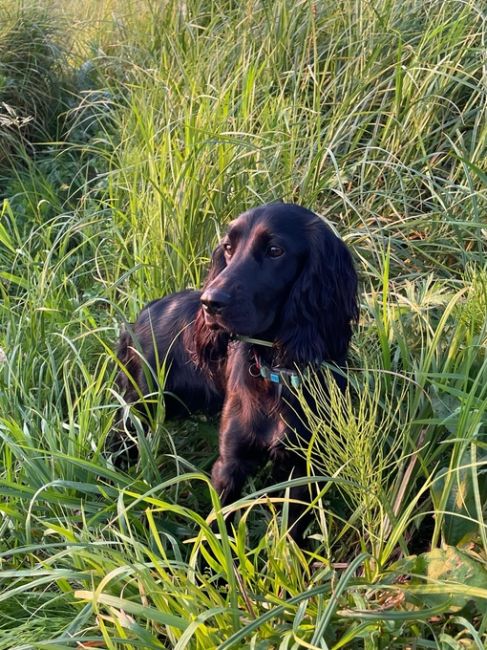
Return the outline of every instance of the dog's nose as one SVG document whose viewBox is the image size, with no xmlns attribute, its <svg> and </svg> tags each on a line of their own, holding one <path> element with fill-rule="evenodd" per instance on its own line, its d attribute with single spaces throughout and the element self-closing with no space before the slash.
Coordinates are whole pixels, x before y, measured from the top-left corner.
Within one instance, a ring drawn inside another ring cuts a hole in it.
<svg viewBox="0 0 487 650">
<path fill-rule="evenodd" d="M 217 288 L 213 289 L 209 288 L 203 292 L 200 299 L 204 310 L 211 314 L 220 314 L 226 306 L 230 303 L 231 297 L 227 292 Z"/>
</svg>

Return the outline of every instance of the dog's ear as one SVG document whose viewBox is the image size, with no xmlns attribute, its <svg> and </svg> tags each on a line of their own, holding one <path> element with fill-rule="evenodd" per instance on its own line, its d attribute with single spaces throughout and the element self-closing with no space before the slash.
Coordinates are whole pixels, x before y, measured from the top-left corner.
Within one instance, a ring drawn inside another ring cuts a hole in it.
<svg viewBox="0 0 487 650">
<path fill-rule="evenodd" d="M 195 318 L 194 327 L 187 333 L 193 338 L 188 343 L 188 347 L 192 352 L 193 359 L 197 366 L 214 377 L 218 375 L 218 371 L 225 359 L 229 337 L 227 333 L 220 331 L 214 331 L 209 329 L 206 325 L 202 308 L 200 307 Z M 223 248 L 220 243 L 213 252 L 211 264 L 203 287 L 203 291 L 219 274 L 226 266 L 226 262 Z"/>
<path fill-rule="evenodd" d="M 221 243 L 216 246 L 216 247 L 212 254 L 211 263 L 203 286 L 203 290 L 207 288 L 210 283 L 225 269 L 226 265 L 226 260 L 224 250 Z"/>
<path fill-rule="evenodd" d="M 116 383 L 120 391 L 125 394 L 131 385 L 128 376 L 135 376 L 137 369 L 137 359 L 134 353 L 134 347 L 131 329 L 133 325 L 132 323 L 123 326 L 124 327 L 120 334 L 116 351 L 116 355 L 121 367 L 118 371 L 116 378 Z"/>
<path fill-rule="evenodd" d="M 346 246 L 321 219 L 317 217 L 309 231 L 309 254 L 304 267 L 292 289 L 282 315 L 282 324 L 278 338 L 279 346 L 288 363 L 315 364 L 326 361 L 344 364 L 352 332 L 351 323 L 358 319 L 357 284 L 357 277 L 350 252 Z"/>
</svg>

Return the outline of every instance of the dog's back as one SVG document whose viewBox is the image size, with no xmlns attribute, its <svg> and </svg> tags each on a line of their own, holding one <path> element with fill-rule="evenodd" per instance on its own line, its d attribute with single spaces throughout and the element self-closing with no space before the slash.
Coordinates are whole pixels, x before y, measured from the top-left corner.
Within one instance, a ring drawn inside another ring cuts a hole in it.
<svg viewBox="0 0 487 650">
<path fill-rule="evenodd" d="M 215 413 L 221 408 L 223 400 L 223 392 L 218 378 L 210 375 L 196 365 L 193 352 L 195 336 L 195 321 L 200 305 L 200 291 L 185 290 L 153 301 L 144 307 L 134 324 L 128 324 L 120 336 L 117 351 L 117 356 L 122 366 L 117 377 L 117 383 L 127 402 L 134 403 L 138 401 L 144 396 L 153 395 L 160 390 L 160 379 L 164 380 L 164 392 L 166 413 L 166 417 L 183 416 L 195 412 Z"/>
</svg>

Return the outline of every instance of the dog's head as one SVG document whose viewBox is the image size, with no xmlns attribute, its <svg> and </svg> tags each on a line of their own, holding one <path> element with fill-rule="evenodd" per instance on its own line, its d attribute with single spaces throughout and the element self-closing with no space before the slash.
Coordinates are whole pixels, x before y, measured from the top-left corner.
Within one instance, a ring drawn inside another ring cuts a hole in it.
<svg viewBox="0 0 487 650">
<path fill-rule="evenodd" d="M 201 297 L 202 309 L 199 315 L 199 326 L 210 332 L 225 332 L 274 341 L 283 358 L 290 362 L 315 363 L 325 360 L 343 363 L 351 334 L 351 322 L 357 318 L 357 278 L 348 249 L 319 216 L 300 206 L 276 203 L 249 210 L 231 223 L 225 236 L 214 252 L 211 267 Z"/>
</svg>

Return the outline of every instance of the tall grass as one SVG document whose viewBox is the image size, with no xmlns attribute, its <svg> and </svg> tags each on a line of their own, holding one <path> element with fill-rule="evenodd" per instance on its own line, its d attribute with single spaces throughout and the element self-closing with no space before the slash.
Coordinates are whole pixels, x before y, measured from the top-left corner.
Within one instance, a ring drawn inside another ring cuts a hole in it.
<svg viewBox="0 0 487 650">
<path fill-rule="evenodd" d="M 475 0 L 344 2 L 231 0 L 147 1 L 62 2 L 6 3 L 0 35 L 1 212 L 0 219 L 0 649 L 108 647 L 113 648 L 483 648 L 487 640 L 487 538 L 485 526 L 487 281 L 486 256 L 487 131 L 485 14 Z M 300 202 L 331 220 L 352 249 L 361 278 L 361 318 L 350 357 L 350 394 L 319 396 L 317 413 L 307 413 L 313 442 L 300 451 L 309 459 L 310 508 L 314 516 L 309 548 L 298 550 L 286 532 L 290 488 L 300 478 L 264 488 L 258 477 L 241 500 L 222 512 L 207 477 L 216 451 L 216 423 L 202 418 L 165 423 L 162 403 L 150 433 L 138 432 L 140 460 L 124 471 L 114 466 L 106 444 L 122 399 L 114 385 L 114 347 L 121 323 L 132 319 L 147 300 L 178 289 L 200 286 L 213 245 L 227 222 L 249 206 L 278 199 Z M 232 508 L 241 513 L 230 535 L 223 524 L 223 515 Z"/>
</svg>

